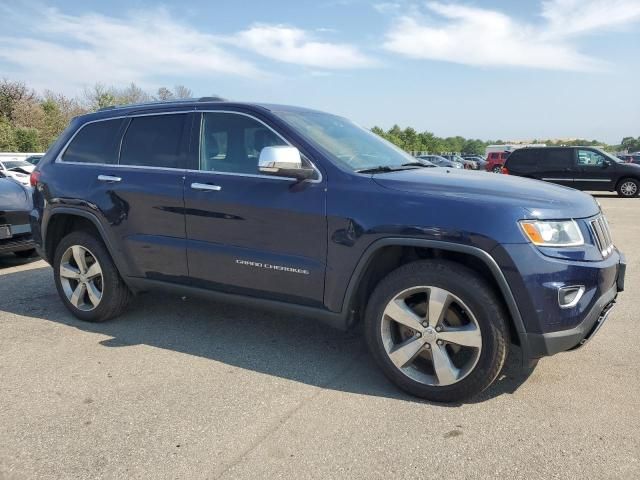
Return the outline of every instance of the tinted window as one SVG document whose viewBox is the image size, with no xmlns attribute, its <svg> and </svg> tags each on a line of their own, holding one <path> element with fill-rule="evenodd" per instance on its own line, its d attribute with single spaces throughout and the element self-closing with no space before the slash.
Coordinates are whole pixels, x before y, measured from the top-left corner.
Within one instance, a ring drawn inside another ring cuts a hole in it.
<svg viewBox="0 0 640 480">
<path fill-rule="evenodd" d="M 126 120 L 123 119 L 113 119 L 87 124 L 79 130 L 67 148 L 62 157 L 62 161 L 88 163 L 113 164 L 117 163 L 117 158 L 121 128 Z"/>
<path fill-rule="evenodd" d="M 537 165 L 537 161 L 539 157 L 539 152 L 531 149 L 522 149 L 514 151 L 509 157 L 508 160 L 508 164 L 509 168 L 521 168 L 529 170 Z"/>
<path fill-rule="evenodd" d="M 183 143 L 187 114 L 166 114 L 168 115 L 147 116 L 133 118 L 126 132 L 122 145 L 120 160 L 120 165 L 129 165 L 171 168 L 183 168 Z"/>
<path fill-rule="evenodd" d="M 572 161 L 572 151 L 569 149 L 550 149 L 542 151 L 546 154 L 543 157 L 544 166 L 548 169 L 562 169 L 571 167 Z"/>
<path fill-rule="evenodd" d="M 261 151 L 264 147 L 286 145 L 288 144 L 267 127 L 252 118 L 242 115 L 230 113 L 204 113 L 202 119 L 200 158 L 200 170 L 234 173 L 259 174 L 258 167 L 258 159 Z"/>
</svg>

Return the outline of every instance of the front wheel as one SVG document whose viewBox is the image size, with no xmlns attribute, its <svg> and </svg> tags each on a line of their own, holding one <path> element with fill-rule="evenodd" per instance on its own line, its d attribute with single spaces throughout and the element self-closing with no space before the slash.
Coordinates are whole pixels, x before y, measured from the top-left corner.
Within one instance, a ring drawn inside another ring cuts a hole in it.
<svg viewBox="0 0 640 480">
<path fill-rule="evenodd" d="M 502 171 L 502 167 L 501 165 L 497 165 L 493 167 L 492 172 L 495 173 L 501 173 Z"/>
<path fill-rule="evenodd" d="M 79 231 L 71 233 L 62 239 L 56 248 L 53 262 L 55 282 L 58 292 L 65 306 L 79 319 L 91 322 L 102 322 L 118 315 L 125 309 L 131 295 L 128 288 L 120 276 L 115 265 L 102 241 L 89 233 Z"/>
<path fill-rule="evenodd" d="M 640 189 L 640 184 L 637 180 L 633 179 L 623 179 L 619 184 L 617 188 L 617 192 L 620 197 L 630 198 L 638 196 Z"/>
<path fill-rule="evenodd" d="M 367 344 L 373 356 L 388 378 L 402 389 L 412 394 L 432 401 L 447 402 L 459 401 L 478 394 L 494 382 L 503 367 L 508 353 L 509 337 L 506 316 L 503 307 L 486 281 L 470 269 L 454 262 L 425 260 L 410 263 L 395 270 L 380 282 L 371 296 L 365 315 Z"/>
</svg>

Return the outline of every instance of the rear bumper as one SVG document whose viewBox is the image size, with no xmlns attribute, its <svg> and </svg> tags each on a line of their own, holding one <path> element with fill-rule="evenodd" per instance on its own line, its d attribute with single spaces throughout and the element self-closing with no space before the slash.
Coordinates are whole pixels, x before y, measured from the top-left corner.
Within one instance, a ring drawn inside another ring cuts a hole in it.
<svg viewBox="0 0 640 480">
<path fill-rule="evenodd" d="M 600 329 L 608 317 L 615 305 L 618 293 L 624 290 L 624 280 L 626 269 L 625 258 L 621 255 L 618 267 L 617 281 L 611 288 L 600 296 L 582 322 L 573 328 L 564 330 L 546 333 L 526 333 L 526 341 L 528 345 L 529 358 L 534 359 L 581 347 L 589 341 Z"/>
</svg>

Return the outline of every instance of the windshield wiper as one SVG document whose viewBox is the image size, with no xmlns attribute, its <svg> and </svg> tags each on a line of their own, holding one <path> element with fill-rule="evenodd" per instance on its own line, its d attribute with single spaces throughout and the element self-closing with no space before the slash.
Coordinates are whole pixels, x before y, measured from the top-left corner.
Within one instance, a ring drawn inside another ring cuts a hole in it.
<svg viewBox="0 0 640 480">
<path fill-rule="evenodd" d="M 411 167 L 412 166 L 429 168 L 434 167 L 436 166 L 432 164 L 424 164 L 426 163 L 419 162 L 415 161 L 417 162 L 411 162 L 403 164 L 402 163 L 403 168 L 405 166 Z"/>
<path fill-rule="evenodd" d="M 398 171 L 412 168 L 418 166 L 426 166 L 422 164 L 416 164 L 410 163 L 412 164 L 406 164 L 397 166 L 393 166 L 383 165 L 367 168 L 356 170 L 357 173 L 373 173 L 371 174 L 380 173 L 384 173 Z"/>
</svg>

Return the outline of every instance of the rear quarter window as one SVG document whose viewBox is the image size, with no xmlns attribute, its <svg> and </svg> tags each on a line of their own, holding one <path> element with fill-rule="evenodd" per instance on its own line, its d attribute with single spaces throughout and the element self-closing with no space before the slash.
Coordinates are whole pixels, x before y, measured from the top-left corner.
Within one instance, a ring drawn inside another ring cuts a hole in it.
<svg viewBox="0 0 640 480">
<path fill-rule="evenodd" d="M 521 149 L 513 152 L 507 159 L 507 169 L 515 171 L 525 171 L 529 172 L 536 169 L 538 162 L 539 154 L 537 151 L 530 149 Z"/>
<path fill-rule="evenodd" d="M 60 159 L 65 162 L 71 162 L 97 164 L 116 164 L 118 160 L 118 150 L 123 126 L 126 119 L 114 119 L 90 123 L 83 125 L 73 138 Z"/>
</svg>

